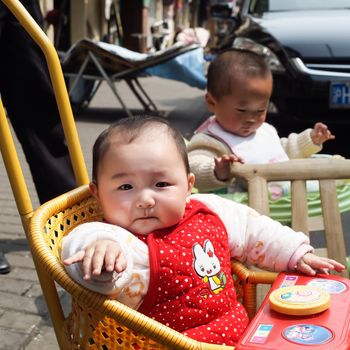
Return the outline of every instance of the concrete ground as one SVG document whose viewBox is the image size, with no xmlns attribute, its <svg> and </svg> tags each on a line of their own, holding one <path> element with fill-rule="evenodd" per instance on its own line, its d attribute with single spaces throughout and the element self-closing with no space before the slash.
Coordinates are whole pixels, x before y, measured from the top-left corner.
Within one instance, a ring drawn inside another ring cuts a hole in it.
<svg viewBox="0 0 350 350">
<path fill-rule="evenodd" d="M 12 269 L 8 275 L 0 275 L 0 350 L 36 350 L 42 348 L 46 350 L 57 350 L 58 346 L 43 297 L 14 200 L 12 192 L 1 157 L 0 158 L 0 250 L 4 251 L 11 265 Z M 182 83 L 154 77 L 140 79 L 143 86 L 163 113 L 185 136 L 189 137 L 202 120 L 208 116 L 204 103 L 204 92 L 198 89 L 190 87 Z M 98 134 L 116 119 L 126 116 L 108 86 L 102 85 L 90 104 L 89 108 L 76 115 L 76 122 L 85 160 L 90 175 L 92 145 Z M 28 188 L 32 198 L 34 209 L 39 205 L 29 170 L 17 141 L 15 139 Z M 117 86 L 127 105 L 135 113 L 141 110 L 141 106 L 131 93 L 127 86 L 121 82 Z M 67 305 L 69 301 L 68 296 L 62 291 L 62 297 Z"/>
</svg>

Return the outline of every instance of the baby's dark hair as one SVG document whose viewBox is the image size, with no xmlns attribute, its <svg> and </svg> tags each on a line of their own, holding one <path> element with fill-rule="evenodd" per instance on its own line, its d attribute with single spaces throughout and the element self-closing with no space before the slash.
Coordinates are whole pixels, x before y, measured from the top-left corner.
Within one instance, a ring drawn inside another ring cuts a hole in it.
<svg viewBox="0 0 350 350">
<path fill-rule="evenodd" d="M 97 183 L 97 177 L 98 167 L 102 158 L 105 156 L 110 144 L 111 136 L 120 135 L 121 141 L 127 144 L 132 142 L 148 127 L 153 127 L 165 126 L 168 132 L 170 137 L 172 137 L 183 160 L 187 174 L 190 172 L 188 157 L 185 142 L 183 137 L 179 131 L 170 125 L 168 121 L 162 118 L 145 115 L 140 115 L 138 116 L 134 116 L 121 119 L 112 124 L 99 135 L 94 144 L 93 149 L 92 172 L 92 181 Z"/>
<path fill-rule="evenodd" d="M 210 65 L 209 64 L 207 79 L 207 91 L 215 98 L 219 100 L 223 97 L 231 94 L 233 87 L 232 83 L 236 77 L 236 76 L 259 77 L 263 78 L 271 76 L 271 71 L 268 65 L 265 61 L 263 57 L 256 53 L 248 50 L 236 49 L 230 49 L 218 55 Z"/>
</svg>

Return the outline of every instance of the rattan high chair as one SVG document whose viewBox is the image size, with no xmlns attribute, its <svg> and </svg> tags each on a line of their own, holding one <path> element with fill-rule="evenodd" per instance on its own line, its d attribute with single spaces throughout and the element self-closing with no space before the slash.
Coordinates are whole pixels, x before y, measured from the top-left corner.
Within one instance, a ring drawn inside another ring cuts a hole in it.
<svg viewBox="0 0 350 350">
<path fill-rule="evenodd" d="M 69 277 L 60 261 L 61 239 L 76 226 L 84 222 L 101 219 L 101 213 L 95 201 L 91 196 L 87 185 L 89 181 L 59 61 L 56 51 L 49 40 L 30 16 L 18 0 L 2 0 L 18 19 L 23 26 L 41 48 L 46 57 L 71 157 L 76 178 L 79 187 L 46 203 L 34 211 L 21 168 L 3 106 L 0 99 L 0 148 L 19 212 L 32 254 L 41 286 L 48 308 L 60 349 L 78 349 L 226 349 L 234 349 L 231 347 L 202 343 L 191 339 L 137 312 L 118 302 L 83 288 Z M 233 262 L 233 270 L 243 281 L 243 298 L 249 309 L 250 316 L 255 313 L 255 298 L 253 284 L 265 281 L 270 284 L 276 275 L 272 273 L 251 273 L 242 265 Z M 72 296 L 72 305 L 68 316 L 64 315 L 57 289 L 57 283 Z"/>
</svg>

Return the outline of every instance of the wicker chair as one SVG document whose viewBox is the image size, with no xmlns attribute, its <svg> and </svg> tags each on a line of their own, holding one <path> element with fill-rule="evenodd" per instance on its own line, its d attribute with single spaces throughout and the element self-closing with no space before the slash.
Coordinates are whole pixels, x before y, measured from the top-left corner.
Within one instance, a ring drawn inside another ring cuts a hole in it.
<svg viewBox="0 0 350 350">
<path fill-rule="evenodd" d="M 197 342 L 137 312 L 118 302 L 88 290 L 73 281 L 66 272 L 61 262 L 60 255 L 62 238 L 70 232 L 75 226 L 88 221 L 101 220 L 101 213 L 94 199 L 89 192 L 88 186 L 82 186 L 74 190 L 46 203 L 34 212 L 30 225 L 29 243 L 39 265 L 43 267 L 46 273 L 46 278 L 56 282 L 64 288 L 72 297 L 72 310 L 66 319 L 61 310 L 58 321 L 61 340 L 64 349 L 179 349 L 232 349 L 232 347 L 226 347 Z M 252 316 L 255 312 L 255 302 L 254 289 L 250 283 L 272 282 L 277 274 L 265 272 L 251 274 L 242 264 L 232 262 L 233 269 L 238 277 L 244 280 L 243 290 L 244 302 L 250 310 Z"/>
</svg>

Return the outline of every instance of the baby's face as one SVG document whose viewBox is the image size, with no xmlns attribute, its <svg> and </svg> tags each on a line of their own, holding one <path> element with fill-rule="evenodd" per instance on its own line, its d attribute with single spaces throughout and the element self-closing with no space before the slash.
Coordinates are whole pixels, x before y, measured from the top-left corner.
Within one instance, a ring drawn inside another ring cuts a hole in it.
<svg viewBox="0 0 350 350">
<path fill-rule="evenodd" d="M 237 79 L 232 87 L 233 93 L 223 97 L 218 100 L 213 98 L 208 92 L 207 97 L 207 102 L 210 110 L 214 113 L 219 124 L 227 131 L 239 136 L 246 137 L 254 133 L 265 121 L 270 98 L 272 91 L 272 77 L 266 78 L 255 78 Z"/>
<path fill-rule="evenodd" d="M 132 232 L 145 235 L 156 230 L 172 226 L 178 223 L 184 215 L 186 200 L 192 189 L 194 180 L 194 175 L 187 175 L 183 161 L 174 142 L 166 132 L 158 129 L 144 133 L 128 144 L 114 141 L 101 161 L 98 170 L 98 185 L 92 185 L 92 190 L 100 204 L 103 211 L 105 220 L 109 223 L 118 225 Z"/>
</svg>

